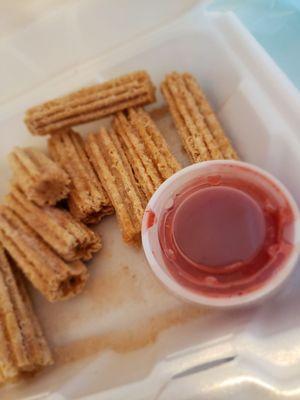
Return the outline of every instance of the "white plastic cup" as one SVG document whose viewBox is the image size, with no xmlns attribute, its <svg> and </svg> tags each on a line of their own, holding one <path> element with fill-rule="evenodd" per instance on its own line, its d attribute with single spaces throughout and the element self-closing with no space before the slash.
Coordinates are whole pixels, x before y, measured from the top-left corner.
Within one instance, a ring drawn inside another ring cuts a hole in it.
<svg viewBox="0 0 300 400">
<path fill-rule="evenodd" d="M 300 214 L 296 202 L 290 193 L 282 183 L 276 178 L 262 169 L 253 165 L 244 162 L 229 160 L 215 160 L 194 164 L 183 169 L 178 172 L 165 181 L 152 196 L 146 208 L 142 224 L 142 241 L 145 254 L 149 264 L 156 277 L 172 292 L 183 299 L 195 303 L 208 306 L 227 308 L 251 304 L 258 302 L 275 292 L 291 274 L 296 265 L 299 253 L 300 233 Z M 269 278 L 262 286 L 255 290 L 241 296 L 215 297 L 207 296 L 203 294 L 195 292 L 191 289 L 185 287 L 176 281 L 169 272 L 164 261 L 159 241 L 158 230 L 158 223 L 163 212 L 172 205 L 173 199 L 176 194 L 181 192 L 188 184 L 197 178 L 217 173 L 220 174 L 228 174 L 233 177 L 237 177 L 241 176 L 249 181 L 254 180 L 256 184 L 261 185 L 268 191 L 285 199 L 289 204 L 295 218 L 291 234 L 294 246 L 288 257 L 280 267 L 274 276 Z"/>
</svg>

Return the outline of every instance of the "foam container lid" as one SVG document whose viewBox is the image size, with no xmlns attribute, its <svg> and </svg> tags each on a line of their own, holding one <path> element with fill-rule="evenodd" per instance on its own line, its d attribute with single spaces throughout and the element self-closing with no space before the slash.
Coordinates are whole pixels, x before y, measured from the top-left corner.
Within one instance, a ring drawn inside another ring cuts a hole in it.
<svg viewBox="0 0 300 400">
<path fill-rule="evenodd" d="M 104 248 L 90 264 L 91 278 L 84 294 L 62 304 L 49 304 L 33 290 L 34 304 L 57 360 L 56 365 L 27 381 L 0 389 L 0 400 L 131 399 L 208 399 L 299 398 L 300 340 L 299 286 L 300 282 L 300 264 L 296 268 L 293 277 L 279 294 L 262 305 L 230 312 L 214 311 L 184 303 L 166 291 L 152 274 L 141 250 L 133 249 L 122 242 L 115 218 L 109 216 L 97 228 L 103 236 Z M 0 44 L 1 63 L 0 70 L 0 128 L 2 132 L 0 152 L 0 196 L 8 190 L 9 171 L 6 156 L 15 144 L 46 147 L 46 139 L 30 137 L 22 121 L 24 110 L 32 105 L 86 85 L 137 69 L 148 69 L 157 87 L 167 72 L 174 70 L 191 72 L 198 78 L 223 125 L 243 160 L 264 168 L 282 181 L 300 204 L 300 189 L 298 173 L 300 169 L 300 94 L 272 60 L 233 14 L 209 11 L 202 2 L 191 7 L 192 2 L 171 1 L 121 1 L 100 1 L 88 0 L 71 2 L 55 7 L 44 16 L 1 39 Z M 153 115 L 175 154 L 187 166 L 187 162 L 167 113 L 153 111 Z M 79 127 L 83 134 L 99 127 L 102 121 Z M 157 107 L 163 103 L 159 94 Z M 125 8 L 131 10 L 124 19 Z"/>
</svg>

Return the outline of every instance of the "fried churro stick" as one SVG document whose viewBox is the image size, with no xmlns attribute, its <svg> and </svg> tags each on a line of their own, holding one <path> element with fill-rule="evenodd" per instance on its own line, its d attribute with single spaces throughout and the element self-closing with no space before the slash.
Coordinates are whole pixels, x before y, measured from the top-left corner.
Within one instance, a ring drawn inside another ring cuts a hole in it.
<svg viewBox="0 0 300 400">
<path fill-rule="evenodd" d="M 86 268 L 82 263 L 78 261 L 68 264 L 63 261 L 30 227 L 26 225 L 20 217 L 8 207 L 3 205 L 0 208 L 0 240 L 3 246 L 15 261 L 17 266 L 21 269 L 31 283 L 51 302 L 62 300 L 72 297 L 82 291 L 88 277 L 88 272 Z"/>
<path fill-rule="evenodd" d="M 162 92 L 168 104 L 178 132 L 181 138 L 184 147 L 191 161 L 196 162 L 214 159 L 237 158 L 236 153 L 232 147 L 229 140 L 225 135 L 216 117 L 198 85 L 195 79 L 189 74 L 181 74 L 174 72 L 166 77 L 161 86 Z"/>
<path fill-rule="evenodd" d="M 137 71 L 121 77 L 99 84 L 81 89 L 81 90 L 34 107 L 28 110 L 25 117 L 25 123 L 32 134 L 37 135 L 44 135 L 54 133 L 64 128 L 73 126 L 102 118 L 130 107 L 143 105 L 151 103 L 155 101 L 155 89 L 148 74 L 144 71 Z"/>
<path fill-rule="evenodd" d="M 222 154 L 225 159 L 238 159 L 238 155 L 232 146 L 228 138 L 225 134 L 223 129 L 207 99 L 204 93 L 198 84 L 196 80 L 192 75 L 188 73 L 184 73 L 183 76 L 184 81 L 188 89 L 193 96 L 198 106 L 200 111 L 204 118 L 206 123 L 214 138 Z"/>
<path fill-rule="evenodd" d="M 59 255 L 66 261 L 87 260 L 91 259 L 93 254 L 101 249 L 102 245 L 100 236 L 88 228 L 82 223 L 76 220 L 68 211 L 49 206 L 39 207 L 27 199 L 20 187 L 14 186 L 6 199 L 6 204 L 21 218 Z"/>
<path fill-rule="evenodd" d="M 138 186 L 118 137 L 113 130 L 109 132 L 103 127 L 98 134 L 90 134 L 87 139 L 86 148 L 91 161 L 102 183 L 110 197 L 116 211 L 116 215 L 125 241 L 129 243 L 138 243 L 140 238 L 141 225 L 144 209 L 146 205 L 146 199 Z"/>
<path fill-rule="evenodd" d="M 15 148 L 14 150 L 9 156 L 10 163 L 14 173 L 14 180 L 23 190 L 28 198 L 39 205 L 53 205 L 68 196 L 70 179 L 64 170 L 42 152 L 36 149 L 28 147 L 29 148 Z"/>
<path fill-rule="evenodd" d="M 156 189 L 160 186 L 163 181 L 180 169 L 180 165 L 170 151 L 165 140 L 149 115 L 142 108 L 136 109 L 128 109 L 128 116 L 121 112 L 117 114 L 113 122 L 113 125 L 116 132 L 127 156 L 130 164 L 134 172 L 135 177 L 140 187 L 143 191 L 148 201 Z"/>
<path fill-rule="evenodd" d="M 77 219 L 89 224 L 99 222 L 103 216 L 108 215 L 113 213 L 113 208 L 108 196 L 102 186 L 87 156 L 83 140 L 79 134 L 70 130 L 53 135 L 49 140 L 48 145 L 51 157 L 67 172 L 71 179 L 71 189 L 68 200 L 68 203 L 71 214 Z"/>
<path fill-rule="evenodd" d="M 16 379 L 21 372 L 32 372 L 52 364 L 53 360 L 49 349 L 38 321 L 33 311 L 31 303 L 21 276 L 12 263 L 7 257 L 2 246 L 0 244 L 0 381 L 2 383 Z"/>
</svg>

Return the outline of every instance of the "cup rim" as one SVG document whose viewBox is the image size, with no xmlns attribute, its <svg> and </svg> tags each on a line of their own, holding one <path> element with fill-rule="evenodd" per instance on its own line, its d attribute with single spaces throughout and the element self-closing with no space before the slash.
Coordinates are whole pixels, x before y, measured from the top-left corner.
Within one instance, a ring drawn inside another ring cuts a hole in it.
<svg viewBox="0 0 300 400">
<path fill-rule="evenodd" d="M 291 207 L 297 221 L 300 215 L 298 207 L 294 198 L 285 186 L 274 176 L 267 171 L 255 165 L 243 161 L 231 160 L 210 160 L 188 166 L 178 171 L 164 182 L 160 186 L 152 196 L 147 205 L 144 214 L 142 222 L 142 243 L 146 258 L 152 271 L 161 282 L 174 294 L 186 300 L 201 305 L 223 308 L 227 308 L 252 304 L 276 291 L 290 275 L 295 267 L 299 252 L 296 245 L 281 269 L 261 287 L 247 294 L 241 296 L 223 297 L 212 297 L 202 294 L 194 292 L 180 284 L 169 274 L 164 269 L 157 260 L 152 250 L 152 242 L 147 225 L 147 211 L 152 210 L 163 193 L 169 189 L 171 185 L 181 177 L 195 171 L 206 169 L 212 166 L 223 165 L 241 167 L 247 170 L 253 171 L 266 178 L 276 187 L 282 192 Z"/>
</svg>

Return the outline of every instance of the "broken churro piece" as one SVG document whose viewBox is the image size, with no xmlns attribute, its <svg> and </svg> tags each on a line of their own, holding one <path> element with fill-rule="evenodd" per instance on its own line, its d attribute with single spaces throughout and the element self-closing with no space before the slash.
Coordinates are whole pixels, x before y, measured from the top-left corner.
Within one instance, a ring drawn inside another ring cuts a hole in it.
<svg viewBox="0 0 300 400">
<path fill-rule="evenodd" d="M 68 203 L 71 214 L 77 219 L 89 224 L 99 222 L 103 216 L 108 215 L 113 213 L 113 208 L 108 196 L 102 186 L 87 156 L 83 140 L 79 134 L 71 130 L 69 130 L 52 136 L 49 140 L 48 144 L 50 155 L 68 174 L 71 180 L 71 189 L 68 200 Z"/>
<path fill-rule="evenodd" d="M 138 186 L 118 137 L 113 130 L 109 132 L 103 127 L 98 134 L 90 134 L 87 139 L 86 148 L 91 161 L 102 183 L 110 197 L 116 211 L 116 215 L 125 241 L 131 243 L 138 243 L 140 238 L 141 224 L 143 214 L 146 204 L 146 198 Z"/>
<path fill-rule="evenodd" d="M 70 127 L 102 118 L 130 107 L 143 105 L 151 103 L 155 101 L 155 89 L 148 74 L 144 71 L 137 71 L 103 83 L 84 88 L 78 91 L 34 107 L 28 110 L 25 117 L 25 123 L 32 134 L 37 135 L 44 135 L 54 133 L 64 128 Z"/>
<path fill-rule="evenodd" d="M 22 372 L 32 372 L 54 363 L 51 354 L 38 321 L 35 315 L 21 275 L 12 263 L 7 257 L 2 246 L 0 244 L 0 383 L 15 380 Z"/>
<path fill-rule="evenodd" d="M 178 132 L 181 138 L 183 146 L 192 162 L 196 162 L 215 159 L 237 159 L 238 157 L 229 140 L 226 136 L 212 109 L 194 77 L 188 73 L 182 74 L 175 72 L 167 76 L 161 86 L 162 92 L 167 102 Z"/>
<path fill-rule="evenodd" d="M 14 180 L 22 189 L 28 198 L 39 205 L 53 205 L 67 196 L 69 191 L 70 179 L 63 169 L 39 150 L 30 147 L 26 148 L 15 148 L 14 150 L 9 156 L 10 163 L 14 173 Z"/>
<path fill-rule="evenodd" d="M 21 218 L 59 255 L 66 261 L 85 260 L 91 259 L 93 254 L 101 249 L 102 245 L 100 236 L 87 227 L 82 223 L 76 220 L 68 211 L 49 206 L 39 207 L 27 199 L 21 189 L 17 186 L 13 186 L 10 193 L 7 197 L 6 204 Z"/>
<path fill-rule="evenodd" d="M 62 300 L 72 297 L 82 291 L 88 276 L 87 268 L 79 261 L 67 264 L 27 225 L 23 221 L 16 213 L 6 206 L 2 205 L 0 208 L 0 240 L 3 246 L 15 261 L 17 266 L 21 269 L 31 283 L 51 302 Z"/>
<path fill-rule="evenodd" d="M 151 117 L 142 108 L 136 109 L 128 109 L 128 116 L 121 112 L 117 114 L 113 122 L 113 125 L 131 166 L 134 172 L 135 177 L 141 189 L 144 193 L 148 201 L 153 193 L 161 184 L 161 183 L 180 169 L 180 165 L 170 151 L 165 140 L 159 131 Z"/>
</svg>

